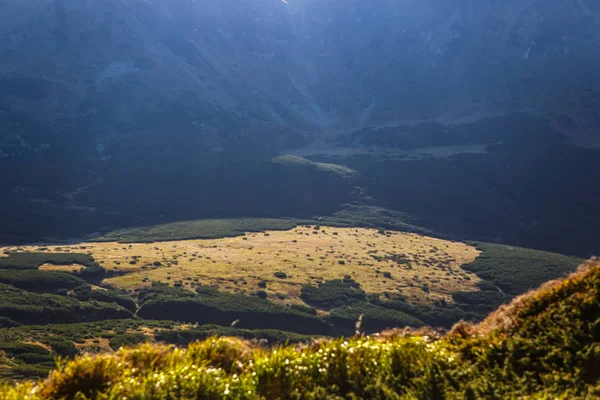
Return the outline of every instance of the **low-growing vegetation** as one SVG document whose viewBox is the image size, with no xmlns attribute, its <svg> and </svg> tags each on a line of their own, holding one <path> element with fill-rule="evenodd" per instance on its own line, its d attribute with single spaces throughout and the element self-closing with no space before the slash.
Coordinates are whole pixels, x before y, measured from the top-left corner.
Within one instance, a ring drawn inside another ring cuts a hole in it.
<svg viewBox="0 0 600 400">
<path fill-rule="evenodd" d="M 186 324 L 169 321 L 161 321 L 130 319 L 110 320 L 88 323 L 40 325 L 25 325 L 8 329 L 0 329 L 0 379 L 17 380 L 45 377 L 56 366 L 55 359 L 59 357 L 73 357 L 80 355 L 106 353 L 123 347 L 145 342 L 158 342 L 184 346 L 194 341 L 216 336 L 236 336 L 251 340 L 259 340 L 262 344 L 275 345 L 279 343 L 294 343 L 310 340 L 309 336 L 283 331 L 266 329 L 250 330 L 227 326 Z"/>
<path fill-rule="evenodd" d="M 0 260 L 0 354 L 6 357 L 0 375 L 10 379 L 44 376 L 52 366 L 54 357 L 103 353 L 123 346 L 150 341 L 182 345 L 215 335 L 228 334 L 249 338 L 298 341 L 311 336 L 348 336 L 354 334 L 358 320 L 361 332 L 369 334 L 389 328 L 431 326 L 449 329 L 458 320 L 478 321 L 491 311 L 546 278 L 558 277 L 571 270 L 577 259 L 541 252 L 483 244 L 471 245 L 382 229 L 349 228 L 310 224 L 283 231 L 249 232 L 242 236 L 222 239 L 123 244 L 111 242 L 42 247 L 32 246 L 6 248 Z M 519 277 L 518 285 L 511 286 L 511 279 L 503 280 L 509 273 Z M 39 346 L 45 351 L 29 349 L 29 345 Z M 37 324 L 48 324 L 43 330 Z"/>
<path fill-rule="evenodd" d="M 441 299 L 452 303 L 452 292 L 478 290 L 476 275 L 464 271 L 461 266 L 474 260 L 479 253 L 473 246 L 406 232 L 386 231 L 382 234 L 376 229 L 303 225 L 287 230 L 248 233 L 243 236 L 219 239 L 178 240 L 166 242 L 121 244 L 113 242 L 85 243 L 86 249 L 106 271 L 107 276 L 102 284 L 131 292 L 149 286 L 154 282 L 166 283 L 192 291 L 199 285 L 216 286 L 221 290 L 249 296 L 257 291 L 257 287 L 264 290 L 271 301 L 285 305 L 304 303 L 300 296 L 302 287 L 306 285 L 316 286 L 325 281 L 339 280 L 347 276 L 356 281 L 367 294 L 388 292 L 405 295 L 411 302 L 432 304 Z M 52 253 L 71 248 L 52 246 L 46 249 Z M 425 276 L 428 284 L 426 291 L 423 284 Z"/>
<path fill-rule="evenodd" d="M 48 247 L 33 247 L 32 251 L 12 251 L 14 252 L 5 251 L 5 255 L 0 258 L 0 269 L 18 269 L 22 270 L 35 269 L 44 264 L 63 265 L 70 265 L 77 264 L 88 267 L 93 267 L 97 265 L 94 259 L 89 254 L 75 253 L 48 252 Z"/>
<path fill-rule="evenodd" d="M 518 295 L 538 286 L 547 281 L 561 277 L 573 271 L 584 261 L 580 258 L 511 246 L 495 244 L 472 242 L 481 253 L 473 262 L 463 265 L 463 269 L 473 272 L 482 279 L 496 286 L 498 290 L 511 295 Z M 527 268 L 522 267 L 527 264 Z"/>
<path fill-rule="evenodd" d="M 366 293 L 360 288 L 360 284 L 349 277 L 342 280 L 335 280 L 327 281 L 317 286 L 307 285 L 303 285 L 300 298 L 307 304 L 328 310 L 334 308 L 354 303 L 366 301 Z"/>
<path fill-rule="evenodd" d="M 350 338 L 323 340 L 300 346 L 283 346 L 269 349 L 235 338 L 211 338 L 183 349 L 151 344 L 94 357 L 81 357 L 62 365 L 44 381 L 19 384 L 15 387 L 6 384 L 2 389 L 5 398 L 73 398 L 80 395 L 89 398 L 174 398 L 186 399 L 209 398 L 241 399 L 310 398 L 334 399 L 341 398 L 389 399 L 496 398 L 595 398 L 600 396 L 597 321 L 600 317 L 600 263 L 595 261 L 567 279 L 551 283 L 514 301 L 510 305 L 492 314 L 479 325 L 459 324 L 445 337 L 430 331 L 392 331 L 371 337 L 358 334 Z M 41 350 L 31 349 L 34 355 Z"/>
<path fill-rule="evenodd" d="M 270 329 L 287 330 L 295 332 L 313 334 L 326 334 L 330 333 L 331 328 L 327 323 L 307 314 L 268 301 L 262 298 L 222 292 L 210 287 L 197 287 L 197 294 L 187 293 L 183 289 L 171 288 L 163 284 L 156 284 L 140 293 L 141 307 L 137 315 L 143 318 L 152 319 L 169 319 L 194 323 L 228 325 L 235 321 L 239 327 L 253 329 Z"/>
<path fill-rule="evenodd" d="M 0 316 L 20 324 L 61 323 L 66 323 L 112 319 L 128 318 L 133 316 L 132 312 L 113 302 L 89 301 L 82 301 L 70 296 L 54 294 L 28 292 L 8 285 L 0 284 Z"/>
<path fill-rule="evenodd" d="M 168 241 L 198 239 L 215 239 L 242 236 L 249 232 L 260 232 L 268 230 L 289 230 L 302 223 L 311 223 L 311 221 L 288 219 L 262 218 L 234 218 L 230 219 L 204 219 L 200 220 L 170 223 L 145 227 L 130 228 L 111 232 L 94 240 L 100 242 L 145 243 Z"/>
<path fill-rule="evenodd" d="M 69 290 L 87 283 L 82 279 L 68 273 L 62 272 L 31 270 L 15 270 L 7 269 L 5 270 L 0 270 L 0 283 L 8 284 L 18 288 L 34 292 L 43 292 L 41 293 L 55 292 L 62 289 Z"/>
</svg>

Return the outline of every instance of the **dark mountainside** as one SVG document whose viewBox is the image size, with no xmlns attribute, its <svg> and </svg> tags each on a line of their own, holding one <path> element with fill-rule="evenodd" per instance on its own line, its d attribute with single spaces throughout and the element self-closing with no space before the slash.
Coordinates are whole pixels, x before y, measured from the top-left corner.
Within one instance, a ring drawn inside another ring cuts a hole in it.
<svg viewBox="0 0 600 400">
<path fill-rule="evenodd" d="M 2 242 L 14 243 L 75 237 L 127 227 L 210 217 L 283 217 L 302 218 L 330 216 L 351 206 L 375 206 L 401 212 L 406 222 L 457 238 L 497 241 L 587 257 L 598 249 L 600 177 L 600 88 L 600 4 L 590 0 L 467 1 L 447 0 L 392 1 L 242 0 L 237 1 L 143 0 L 7 0 L 0 2 L 0 208 Z M 347 174 L 311 161 L 346 166 L 356 172 Z"/>
</svg>

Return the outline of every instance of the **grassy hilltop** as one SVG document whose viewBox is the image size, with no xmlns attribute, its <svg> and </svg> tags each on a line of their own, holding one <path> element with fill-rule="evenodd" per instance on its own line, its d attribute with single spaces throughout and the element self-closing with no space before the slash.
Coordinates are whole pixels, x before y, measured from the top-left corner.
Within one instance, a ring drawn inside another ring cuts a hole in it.
<svg viewBox="0 0 600 400">
<path fill-rule="evenodd" d="M 550 282 L 492 313 L 480 324 L 458 324 L 445 337 L 424 330 L 413 332 L 389 331 L 380 335 L 367 336 L 359 335 L 346 339 L 315 341 L 309 344 L 265 349 L 255 344 L 232 338 L 212 338 L 192 345 L 185 350 L 168 346 L 148 344 L 95 357 L 85 356 L 63 364 L 44 381 L 2 387 L 2 397 L 8 399 L 24 398 L 173 399 L 234 399 L 283 398 L 298 399 L 387 398 L 391 399 L 496 398 L 591 398 L 600 395 L 600 350 L 598 343 L 600 336 L 600 261 L 591 261 L 565 279 Z"/>
</svg>

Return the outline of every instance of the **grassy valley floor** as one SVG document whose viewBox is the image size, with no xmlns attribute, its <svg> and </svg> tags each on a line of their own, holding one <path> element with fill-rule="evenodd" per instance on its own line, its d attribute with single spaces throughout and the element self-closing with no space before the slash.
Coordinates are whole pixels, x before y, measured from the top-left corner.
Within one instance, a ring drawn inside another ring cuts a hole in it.
<svg viewBox="0 0 600 400">
<path fill-rule="evenodd" d="M 82 252 L 91 255 L 111 275 L 102 284 L 132 292 L 158 282 L 193 290 L 198 285 L 215 286 L 224 291 L 251 295 L 262 287 L 273 302 L 284 304 L 301 304 L 301 289 L 303 285 L 317 285 L 326 281 L 350 277 L 368 294 L 402 295 L 412 302 L 432 304 L 443 299 L 452 303 L 452 292 L 477 290 L 478 276 L 460 269 L 462 265 L 473 262 L 480 253 L 474 246 L 408 233 L 359 228 L 337 228 L 321 226 L 299 226 L 291 230 L 250 233 L 235 238 L 189 240 L 148 243 L 121 244 L 113 242 L 90 243 L 68 246 L 54 246 L 41 248 L 45 253 Z M 78 266 L 55 266 L 44 264 L 39 269 L 77 271 Z M 19 247 L 20 251 L 39 251 L 40 247 Z M 8 252 L 14 252 L 18 248 L 4 248 Z"/>
</svg>

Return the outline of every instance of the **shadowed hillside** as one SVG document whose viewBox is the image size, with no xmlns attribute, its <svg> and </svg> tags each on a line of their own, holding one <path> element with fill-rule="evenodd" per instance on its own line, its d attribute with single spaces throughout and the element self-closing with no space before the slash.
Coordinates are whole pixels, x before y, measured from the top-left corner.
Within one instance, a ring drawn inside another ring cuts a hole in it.
<svg viewBox="0 0 600 400">
<path fill-rule="evenodd" d="M 600 214 L 590 202 L 598 197 L 599 150 L 578 147 L 599 144 L 600 116 L 599 41 L 600 7 L 592 0 L 377 1 L 347 0 L 342 7 L 338 0 L 246 0 L 226 1 L 162 0 L 7 0 L 0 3 L 0 185 L 0 244 L 46 242 L 93 236 L 120 229 L 200 219 L 256 217 L 309 219 L 332 215 L 348 206 L 375 206 L 408 216 L 385 225 L 410 224 L 453 237 L 505 243 L 588 257 L 594 252 L 598 228 L 583 232 L 582 226 L 599 226 Z"/>
</svg>

